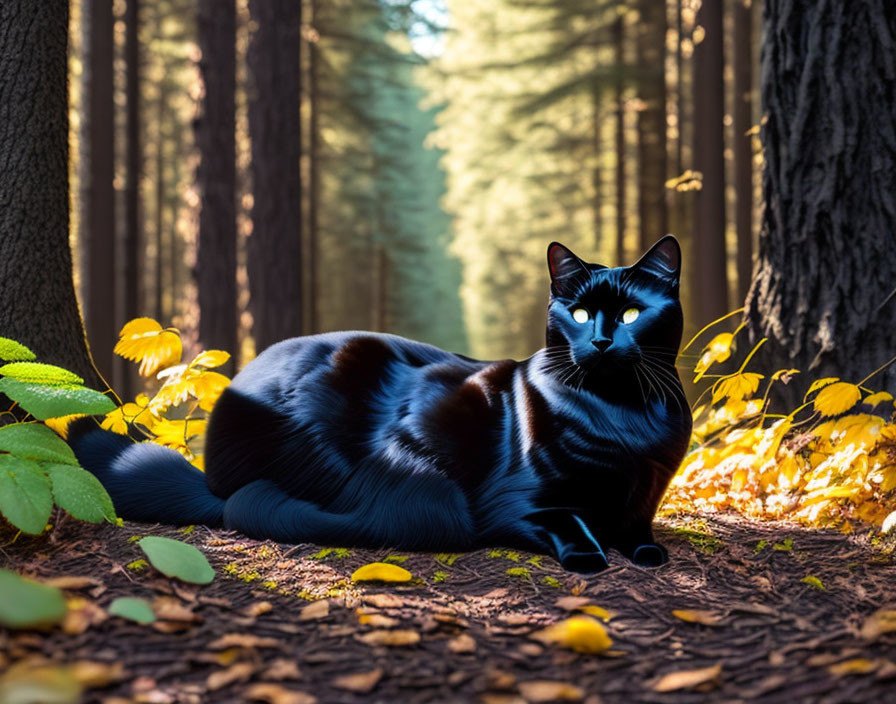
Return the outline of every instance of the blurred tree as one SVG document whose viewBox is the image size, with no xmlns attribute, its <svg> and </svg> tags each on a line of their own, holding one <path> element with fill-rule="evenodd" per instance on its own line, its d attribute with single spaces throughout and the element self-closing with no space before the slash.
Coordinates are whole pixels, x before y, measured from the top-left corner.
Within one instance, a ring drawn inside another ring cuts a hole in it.
<svg viewBox="0 0 896 704">
<path fill-rule="evenodd" d="M 766 162 L 763 174 L 764 214 L 762 218 L 756 269 L 744 314 L 752 341 L 769 337 L 763 350 L 768 371 L 796 366 L 812 378 L 835 376 L 857 382 L 888 361 L 896 349 L 896 327 L 892 326 L 896 304 L 896 259 L 893 255 L 896 209 L 896 69 L 893 59 L 896 33 L 896 4 L 883 0 L 854 3 L 808 3 L 797 0 L 769 0 L 765 3 L 760 95 L 767 120 L 760 130 Z M 896 368 L 891 366 L 868 385 L 896 392 Z M 799 384 L 790 384 L 790 400 L 801 397 Z"/>
<path fill-rule="evenodd" d="M 69 10 L 68 0 L 4 0 L 0 5 L 0 127 L 0 269 L 0 330 L 3 336 L 13 338 L 30 347 L 41 361 L 62 365 L 83 377 L 88 385 L 103 391 L 106 387 L 94 367 L 89 353 L 75 295 L 69 239 L 67 46 Z"/>
<path fill-rule="evenodd" d="M 121 322 L 116 315 L 116 244 L 114 179 L 113 70 L 113 21 L 112 0 L 83 0 L 81 18 L 83 42 L 83 107 L 81 121 L 80 183 L 82 211 L 80 236 L 81 250 L 81 298 L 86 328 L 93 358 L 98 368 L 113 385 L 113 349 Z"/>
<path fill-rule="evenodd" d="M 736 195 L 735 225 L 737 236 L 737 283 L 738 301 L 744 301 L 750 286 L 753 260 L 753 168 L 752 139 L 749 133 L 752 122 L 752 69 L 753 65 L 751 0 L 733 0 L 734 47 L 734 101 L 733 118 L 734 140 L 734 184 Z"/>
<path fill-rule="evenodd" d="M 615 117 L 615 153 L 616 229 L 615 262 L 617 266 L 627 265 L 627 259 L 625 243 L 626 219 L 626 146 L 624 77 L 620 69 L 616 75 L 614 87 Z M 613 24 L 613 38 L 614 60 L 618 68 L 625 64 L 625 24 L 624 13 L 621 7 Z"/>
<path fill-rule="evenodd" d="M 255 343 L 257 352 L 282 339 L 302 334 L 301 187 L 300 68 L 301 3 L 294 0 L 249 0 L 250 15 L 255 28 L 251 36 L 247 57 L 250 84 L 248 113 L 252 155 L 251 172 L 253 184 L 252 233 L 248 243 L 248 270 Z"/>
<path fill-rule="evenodd" d="M 200 158 L 196 174 L 200 198 L 200 209 L 196 273 L 199 309 L 199 341 L 205 349 L 222 349 L 238 355 L 237 327 L 238 315 L 236 280 L 237 253 L 236 211 L 235 94 L 236 46 L 236 8 L 234 0 L 200 0 L 198 6 L 198 36 L 201 55 L 199 66 L 202 83 L 201 113 L 195 123 L 196 139 Z M 225 373 L 233 371 L 235 364 L 231 362 Z"/>
<path fill-rule="evenodd" d="M 655 0 L 640 0 L 638 7 L 637 41 L 638 95 L 641 102 L 637 120 L 638 161 L 639 251 L 643 252 L 658 239 L 668 232 L 665 182 L 667 178 L 665 54 L 666 32 L 666 3 Z"/>
<path fill-rule="evenodd" d="M 695 101 L 693 134 L 694 144 L 694 168 L 702 174 L 702 189 L 696 194 L 693 245 L 694 262 L 691 268 L 692 294 L 698 326 L 702 326 L 728 313 L 727 259 L 726 246 L 724 136 L 723 128 L 724 110 L 724 91 L 723 76 L 724 62 L 723 43 L 722 0 L 703 0 L 696 18 L 694 58 L 694 97 Z"/>
<path fill-rule="evenodd" d="M 318 309 L 321 297 L 318 284 L 319 264 L 318 248 L 320 224 L 318 214 L 318 207 L 320 199 L 321 164 L 320 153 L 320 65 L 319 32 L 315 27 L 319 20 L 318 0 L 310 0 L 310 28 L 307 34 L 308 56 L 307 86 L 308 102 L 308 173 L 307 252 L 309 261 L 307 267 L 309 299 L 307 332 L 314 334 L 320 330 L 320 323 Z"/>
</svg>

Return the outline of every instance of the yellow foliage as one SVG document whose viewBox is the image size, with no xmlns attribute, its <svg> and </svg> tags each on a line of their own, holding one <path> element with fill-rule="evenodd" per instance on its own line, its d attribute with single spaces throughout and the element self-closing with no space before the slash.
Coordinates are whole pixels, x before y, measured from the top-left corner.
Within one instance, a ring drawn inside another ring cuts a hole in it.
<svg viewBox="0 0 896 704">
<path fill-rule="evenodd" d="M 149 318 L 139 318 L 126 323 L 119 334 L 120 338 L 114 349 L 115 353 L 129 360 L 140 363 L 139 373 L 143 376 L 151 376 L 160 369 L 179 362 L 182 354 L 182 344 L 178 332 L 173 329 L 163 329 L 159 323 Z"/>
<path fill-rule="evenodd" d="M 846 412 L 858 403 L 861 398 L 861 392 L 858 386 L 845 382 L 835 382 L 824 387 L 815 398 L 814 405 L 815 410 L 824 416 L 835 416 Z"/>
<path fill-rule="evenodd" d="M 556 644 L 573 650 L 582 653 L 594 654 L 604 652 L 611 646 L 613 641 L 599 622 L 588 616 L 573 616 L 532 634 L 532 638 L 547 644 Z"/>
<path fill-rule="evenodd" d="M 740 401 L 756 392 L 760 380 L 764 378 L 763 375 L 749 372 L 740 372 L 720 379 L 713 387 L 712 402 L 716 403 L 721 400 L 727 398 L 733 401 Z"/>
<path fill-rule="evenodd" d="M 351 578 L 353 582 L 368 581 L 399 582 L 406 582 L 412 580 L 412 574 L 407 570 L 395 564 L 378 562 L 368 564 L 358 569 L 352 574 Z"/>
<path fill-rule="evenodd" d="M 701 379 L 709 367 L 714 363 L 722 362 L 726 360 L 730 357 L 732 343 L 734 336 L 732 333 L 721 333 L 712 339 L 709 343 L 703 350 L 702 355 L 695 368 L 695 383 Z"/>
</svg>

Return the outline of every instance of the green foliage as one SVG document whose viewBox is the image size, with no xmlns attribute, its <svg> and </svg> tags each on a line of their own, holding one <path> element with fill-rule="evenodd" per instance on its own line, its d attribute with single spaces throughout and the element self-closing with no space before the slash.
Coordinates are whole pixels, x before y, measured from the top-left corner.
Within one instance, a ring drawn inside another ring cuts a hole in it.
<svg viewBox="0 0 896 704">
<path fill-rule="evenodd" d="M 37 358 L 32 351 L 23 345 L 13 340 L 4 337 L 0 337 L 0 360 L 11 361 L 30 361 Z"/>
<path fill-rule="evenodd" d="M 167 538 L 154 536 L 142 538 L 138 543 L 152 565 L 158 570 L 167 576 L 177 578 L 186 582 L 198 584 L 208 584 L 214 579 L 215 573 L 205 557 L 198 549 L 191 545 Z"/>
<path fill-rule="evenodd" d="M 5 569 L 0 569 L 0 607 L 0 626 L 14 629 L 39 628 L 51 626 L 61 621 L 66 613 L 66 605 L 62 592 L 58 589 L 23 578 L 16 573 Z"/>
<path fill-rule="evenodd" d="M 145 599 L 133 597 L 118 597 L 110 605 L 108 609 L 109 614 L 130 620 L 143 625 L 150 624 L 156 620 L 156 616 L 150 604 Z"/>
<path fill-rule="evenodd" d="M 92 475 L 80 468 L 72 450 L 55 432 L 42 423 L 25 420 L 0 427 L 0 514 L 18 529 L 31 534 L 39 534 L 44 530 L 55 503 L 78 519 L 94 522 L 117 520 L 111 500 L 99 481 Z M 114 402 L 103 394 L 84 386 L 80 377 L 60 367 L 28 361 L 15 361 L 0 367 L 0 391 L 31 416 L 41 421 L 74 414 L 107 413 L 115 407 Z M 31 360 L 35 357 L 27 348 L 5 338 L 0 338 L 0 359 Z"/>
<path fill-rule="evenodd" d="M 44 385 L 40 383 L 25 382 L 8 377 L 0 379 L 0 392 L 19 404 L 26 411 L 40 421 L 72 414 L 98 415 L 108 413 L 115 409 L 116 405 L 110 398 L 99 392 L 89 388 L 70 384 Z"/>
</svg>

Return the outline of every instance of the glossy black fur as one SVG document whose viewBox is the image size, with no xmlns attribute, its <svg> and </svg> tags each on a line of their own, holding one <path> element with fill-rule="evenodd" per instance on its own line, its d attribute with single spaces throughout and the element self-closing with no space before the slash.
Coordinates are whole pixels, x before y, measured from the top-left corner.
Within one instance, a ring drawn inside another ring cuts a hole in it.
<svg viewBox="0 0 896 704">
<path fill-rule="evenodd" d="M 140 521 L 223 525 L 254 537 L 283 541 L 435 551 L 461 551 L 488 546 L 515 547 L 553 555 L 568 569 L 589 573 L 606 567 L 605 549 L 613 547 L 643 565 L 665 562 L 665 551 L 654 543 L 650 524 L 663 493 L 685 453 L 692 424 L 674 364 L 683 328 L 678 298 L 679 248 L 674 239 L 666 236 L 632 267 L 608 268 L 585 263 L 556 242 L 548 250 L 552 281 L 546 347 L 525 361 L 482 362 L 397 336 L 360 332 L 340 332 L 286 340 L 266 350 L 237 375 L 216 405 L 208 424 L 205 475 L 192 468 L 175 451 L 129 441 L 82 422 L 74 426 L 70 441 L 82 465 L 94 472 L 107 487 L 121 516 Z M 641 311 L 636 321 L 623 324 L 621 313 L 634 305 Z M 583 306 L 590 313 L 587 324 L 575 322 L 571 312 Z"/>
</svg>

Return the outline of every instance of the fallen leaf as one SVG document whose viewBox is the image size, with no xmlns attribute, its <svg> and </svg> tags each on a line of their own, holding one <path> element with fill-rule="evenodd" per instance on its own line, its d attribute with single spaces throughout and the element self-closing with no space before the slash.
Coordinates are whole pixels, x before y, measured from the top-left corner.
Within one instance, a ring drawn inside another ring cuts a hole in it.
<svg viewBox="0 0 896 704">
<path fill-rule="evenodd" d="M 302 679 L 302 675 L 297 665 L 293 660 L 285 658 L 278 658 L 273 660 L 263 674 L 265 679 L 279 680 Z"/>
<path fill-rule="evenodd" d="M 606 622 L 608 622 L 613 617 L 613 613 L 599 606 L 590 604 L 579 607 L 577 610 Z"/>
<path fill-rule="evenodd" d="M 356 635 L 357 639 L 369 645 L 401 646 L 414 645 L 420 641 L 420 635 L 416 631 L 408 630 L 375 630 L 364 634 Z"/>
<path fill-rule="evenodd" d="M 0 702 L 44 702 L 57 704 L 76 704 L 81 701 L 82 687 L 77 681 L 69 668 L 48 663 L 44 661 L 37 662 L 26 660 L 14 664 L 0 676 Z"/>
<path fill-rule="evenodd" d="M 376 562 L 361 567 L 354 572 L 351 576 L 352 581 L 356 582 L 367 581 L 400 582 L 406 582 L 412 580 L 412 574 L 407 570 L 397 565 L 388 563 Z"/>
<path fill-rule="evenodd" d="M 233 647 L 248 648 L 280 648 L 284 645 L 279 641 L 273 638 L 256 636 L 250 633 L 230 633 L 224 635 L 209 643 L 207 647 L 211 650 L 222 650 Z"/>
<path fill-rule="evenodd" d="M 877 661 L 864 658 L 853 658 L 839 663 L 828 666 L 828 671 L 835 676 L 842 676 L 854 674 L 867 674 L 877 669 L 879 663 Z"/>
<path fill-rule="evenodd" d="M 488 668 L 484 674 L 485 676 L 486 688 L 494 690 L 508 690 L 516 688 L 517 680 L 515 675 L 507 671 L 496 668 Z"/>
<path fill-rule="evenodd" d="M 393 594 L 383 593 L 367 594 L 362 596 L 362 600 L 374 607 L 387 609 L 392 608 L 398 608 L 402 607 L 406 604 L 406 600 Z"/>
<path fill-rule="evenodd" d="M 195 613 L 178 599 L 174 597 L 166 596 L 162 596 L 154 600 L 152 604 L 153 610 L 158 618 L 165 621 L 178 621 L 187 623 L 202 622 L 202 617 Z"/>
<path fill-rule="evenodd" d="M 362 613 L 359 616 L 359 624 L 379 628 L 391 628 L 400 624 L 399 620 L 377 613 L 372 613 L 368 614 Z"/>
<path fill-rule="evenodd" d="M 526 700 L 517 694 L 487 692 L 480 695 L 480 704 L 527 704 Z"/>
<path fill-rule="evenodd" d="M 720 624 L 720 616 L 715 612 L 703 610 L 673 610 L 672 614 L 680 620 L 691 623 L 696 623 L 709 626 L 715 626 Z"/>
<path fill-rule="evenodd" d="M 43 583 L 49 586 L 55 587 L 59 589 L 78 590 L 98 586 L 102 583 L 95 578 L 82 576 L 60 576 L 44 580 Z"/>
<path fill-rule="evenodd" d="M 67 600 L 67 611 L 61 625 L 62 631 L 68 635 L 77 635 L 83 633 L 91 626 L 99 624 L 106 620 L 107 616 L 105 611 L 94 603 L 80 597 L 76 597 Z"/>
<path fill-rule="evenodd" d="M 109 663 L 89 661 L 77 661 L 68 666 L 71 674 L 78 683 L 85 688 L 102 688 L 121 680 L 125 669 L 121 663 Z"/>
<path fill-rule="evenodd" d="M 584 691 L 579 687 L 565 682 L 542 680 L 523 682 L 519 684 L 520 693 L 529 702 L 579 701 L 584 697 Z"/>
<path fill-rule="evenodd" d="M 592 600 L 588 597 L 578 596 L 565 596 L 557 599 L 555 605 L 559 608 L 569 611 L 576 610 L 591 603 Z"/>
<path fill-rule="evenodd" d="M 447 646 L 451 652 L 460 654 L 467 653 L 473 653 L 476 649 L 476 642 L 472 637 L 467 634 L 461 634 L 449 640 Z"/>
<path fill-rule="evenodd" d="M 315 601 L 302 608 L 299 613 L 298 618 L 299 621 L 303 621 L 314 620 L 324 618 L 329 614 L 330 605 L 328 599 L 320 599 L 322 600 Z"/>
<path fill-rule="evenodd" d="M 260 601 L 258 602 L 254 602 L 248 606 L 243 610 L 244 615 L 253 618 L 269 612 L 273 610 L 273 605 L 268 601 Z"/>
<path fill-rule="evenodd" d="M 667 692 L 696 687 L 703 684 L 711 682 L 717 679 L 721 673 L 722 668 L 721 663 L 713 666 L 705 668 L 690 670 L 686 670 L 669 673 L 661 677 L 652 687 L 654 691 L 661 692 Z"/>
<path fill-rule="evenodd" d="M 607 650 L 612 644 L 612 639 L 608 636 L 604 627 L 593 618 L 586 616 L 574 616 L 529 635 L 534 639 L 546 644 L 557 644 L 581 653 L 597 654 Z"/>
<path fill-rule="evenodd" d="M 826 591 L 826 589 L 823 585 L 820 579 L 812 575 L 808 575 L 801 579 L 801 582 L 805 583 L 816 588 L 820 590 Z"/>
<path fill-rule="evenodd" d="M 860 633 L 862 637 L 867 640 L 875 640 L 882 634 L 896 631 L 896 610 L 888 609 L 881 609 L 876 612 L 866 619 L 861 629 Z"/>
<path fill-rule="evenodd" d="M 379 668 L 370 671 L 348 674 L 333 679 L 331 685 L 337 688 L 358 693 L 365 694 L 371 692 L 379 682 L 383 675 L 383 670 Z"/>
<path fill-rule="evenodd" d="M 271 704 L 315 704 L 317 701 L 316 697 L 302 691 L 286 689 L 280 685 L 265 683 L 261 683 L 250 686 L 244 693 L 247 700 L 262 701 Z"/>
<path fill-rule="evenodd" d="M 210 674 L 206 680 L 206 686 L 211 691 L 216 691 L 237 682 L 245 682 L 251 677 L 256 668 L 250 663 L 242 662 L 233 665 L 223 670 L 216 671 Z"/>
</svg>

